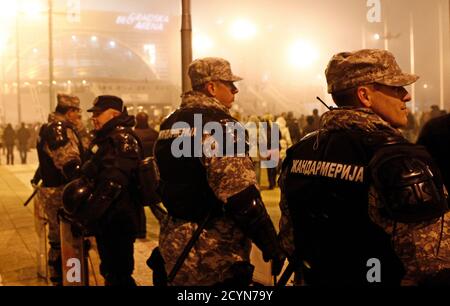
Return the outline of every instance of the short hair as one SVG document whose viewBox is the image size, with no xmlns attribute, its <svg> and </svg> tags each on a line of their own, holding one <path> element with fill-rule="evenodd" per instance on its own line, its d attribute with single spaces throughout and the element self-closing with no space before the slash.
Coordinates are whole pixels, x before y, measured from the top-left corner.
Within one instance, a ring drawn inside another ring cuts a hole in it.
<svg viewBox="0 0 450 306">
<path fill-rule="evenodd" d="M 338 107 L 353 106 L 360 106 L 360 101 L 357 94 L 357 91 L 359 87 L 354 87 L 352 88 L 346 89 L 341 91 L 335 92 L 331 94 L 333 100 Z"/>
<path fill-rule="evenodd" d="M 199 91 L 200 92 L 204 91 L 205 85 L 207 83 L 202 83 L 204 84 L 198 84 L 200 85 L 193 86 L 193 90 L 195 91 Z"/>
<path fill-rule="evenodd" d="M 193 88 L 191 88 L 195 91 L 201 92 L 207 94 L 205 95 L 209 95 L 206 85 L 206 84 L 210 82 L 214 83 L 219 81 L 213 80 L 208 82 L 207 82 L 193 86 Z"/>
</svg>

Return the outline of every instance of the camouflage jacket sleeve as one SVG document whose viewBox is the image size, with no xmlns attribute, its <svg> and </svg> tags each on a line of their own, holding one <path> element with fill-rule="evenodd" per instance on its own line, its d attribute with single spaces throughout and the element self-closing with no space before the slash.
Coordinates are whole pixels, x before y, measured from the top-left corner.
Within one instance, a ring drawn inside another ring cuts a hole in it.
<svg viewBox="0 0 450 306">
<path fill-rule="evenodd" d="M 203 157 L 202 162 L 205 168 L 209 184 L 216 196 L 226 204 L 228 198 L 242 191 L 252 185 L 257 186 L 256 177 L 253 166 L 253 162 L 247 155 L 243 157 Z"/>
<path fill-rule="evenodd" d="M 64 165 L 70 161 L 75 160 L 79 161 L 81 163 L 79 147 L 79 142 L 76 135 L 72 130 L 68 128 L 67 133 L 68 142 L 64 145 L 57 148 L 53 150 L 50 149 L 48 145 L 45 146 L 45 150 L 52 159 L 54 164 L 57 169 L 62 170 Z"/>
<path fill-rule="evenodd" d="M 371 186 L 369 192 L 369 215 L 371 220 L 380 227 L 388 234 L 393 236 L 394 247 L 395 251 L 403 263 L 406 270 L 406 274 L 402 282 L 403 285 L 416 285 L 421 278 L 427 275 L 433 274 L 444 269 L 450 269 L 450 212 L 446 213 L 443 218 L 435 219 L 426 222 L 406 224 L 393 221 L 381 215 L 378 208 L 380 206 L 379 197 L 374 187 L 375 186 Z"/>
</svg>

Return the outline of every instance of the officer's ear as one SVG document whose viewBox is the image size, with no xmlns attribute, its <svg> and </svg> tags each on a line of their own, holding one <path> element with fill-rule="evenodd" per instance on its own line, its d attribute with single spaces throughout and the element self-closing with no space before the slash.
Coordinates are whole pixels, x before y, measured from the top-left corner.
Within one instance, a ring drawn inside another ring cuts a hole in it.
<svg viewBox="0 0 450 306">
<path fill-rule="evenodd" d="M 119 116 L 123 113 L 115 109 L 110 109 L 110 113 L 113 118 L 114 118 Z"/>
<path fill-rule="evenodd" d="M 370 108 L 373 104 L 372 96 L 373 90 L 370 86 L 359 86 L 357 89 L 356 93 L 359 100 L 362 105 L 366 107 Z"/>
<path fill-rule="evenodd" d="M 216 87 L 214 82 L 207 82 L 204 86 L 205 92 L 208 96 L 215 97 L 216 95 Z"/>
</svg>

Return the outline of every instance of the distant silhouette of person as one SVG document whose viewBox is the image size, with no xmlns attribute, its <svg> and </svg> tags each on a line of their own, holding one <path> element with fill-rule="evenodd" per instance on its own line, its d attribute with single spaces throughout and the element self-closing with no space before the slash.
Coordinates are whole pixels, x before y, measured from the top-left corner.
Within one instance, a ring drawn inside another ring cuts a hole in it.
<svg viewBox="0 0 450 306">
<path fill-rule="evenodd" d="M 442 113 L 438 105 L 431 105 L 430 107 L 430 111 L 428 112 L 424 112 L 421 118 L 420 127 L 421 128 L 430 120 L 438 117 L 442 115 Z"/>
<path fill-rule="evenodd" d="M 12 124 L 8 124 L 4 131 L 3 136 L 3 142 L 5 145 L 7 153 L 7 165 L 11 164 L 12 166 L 14 163 L 14 145 L 16 138 L 16 134 L 14 130 L 11 125 Z"/>
<path fill-rule="evenodd" d="M 315 124 L 315 120 L 313 116 L 307 116 L 306 119 L 307 124 L 306 125 L 303 130 L 302 138 L 308 134 L 313 132 L 317 129 Z"/>
<path fill-rule="evenodd" d="M 153 148 L 156 141 L 158 137 L 158 133 L 156 130 L 149 126 L 148 121 L 148 115 L 143 112 L 139 112 L 136 116 L 136 125 L 134 131 L 140 140 L 142 144 L 144 157 L 153 156 Z"/>
<path fill-rule="evenodd" d="M 314 125 L 314 130 L 318 130 L 320 127 L 320 117 L 318 109 L 313 109 L 313 116 L 314 122 L 313 127 Z"/>
<path fill-rule="evenodd" d="M 266 148 L 267 150 L 265 158 L 267 159 L 278 160 L 280 159 L 280 145 L 281 133 L 279 132 L 278 142 L 273 144 L 276 146 L 272 146 L 273 143 L 272 138 L 272 129 L 274 124 L 272 115 L 266 115 L 262 122 L 267 123 L 263 126 L 262 130 L 265 134 Z M 269 184 L 269 190 L 275 189 L 276 185 L 277 167 L 267 167 L 267 173 Z"/>
<path fill-rule="evenodd" d="M 22 123 L 22 124 L 18 131 L 17 132 L 18 148 L 22 164 L 26 164 L 27 158 L 27 152 L 29 148 L 29 140 L 31 136 L 30 130 L 25 126 L 25 123 Z"/>
<path fill-rule="evenodd" d="M 288 130 L 289 128 L 289 133 L 293 144 L 297 143 L 300 139 L 301 137 L 300 128 L 297 120 L 294 118 L 293 114 L 294 113 L 290 111 L 287 116 L 286 123 Z"/>
</svg>

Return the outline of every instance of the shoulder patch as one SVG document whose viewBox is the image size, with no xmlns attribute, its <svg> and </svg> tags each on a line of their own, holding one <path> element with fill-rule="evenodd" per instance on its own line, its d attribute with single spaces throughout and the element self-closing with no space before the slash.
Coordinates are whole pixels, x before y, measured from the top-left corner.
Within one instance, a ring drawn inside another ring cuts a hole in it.
<svg viewBox="0 0 450 306">
<path fill-rule="evenodd" d="M 115 134 L 114 139 L 115 145 L 116 143 L 117 148 L 120 153 L 130 154 L 139 153 L 139 145 L 137 140 L 131 134 L 127 133 L 124 131 L 120 131 L 119 133 Z"/>
<path fill-rule="evenodd" d="M 65 123 L 61 121 L 57 121 L 48 125 L 46 131 L 45 136 L 44 136 L 47 143 L 49 147 L 52 151 L 57 149 L 66 145 L 69 141 L 67 134 L 67 127 Z"/>
<path fill-rule="evenodd" d="M 97 153 L 99 148 L 98 145 L 97 146 L 96 144 L 92 146 L 91 149 L 90 149 L 93 154 L 96 154 Z"/>
</svg>

